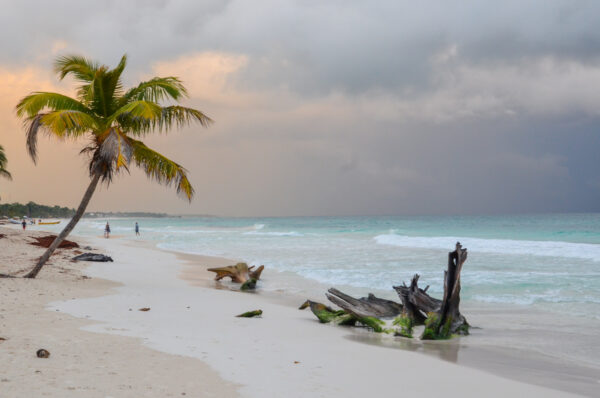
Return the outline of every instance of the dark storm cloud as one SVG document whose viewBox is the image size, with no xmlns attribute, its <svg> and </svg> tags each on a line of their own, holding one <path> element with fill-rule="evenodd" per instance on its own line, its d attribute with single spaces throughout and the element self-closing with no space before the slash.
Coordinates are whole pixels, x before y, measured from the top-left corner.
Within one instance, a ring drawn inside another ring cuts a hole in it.
<svg viewBox="0 0 600 398">
<path fill-rule="evenodd" d="M 142 70 L 158 59 L 166 59 L 193 51 L 217 50 L 251 55 L 251 65 L 247 70 L 245 83 L 257 87 L 286 85 L 299 92 L 318 93 L 339 90 L 353 93 L 375 88 L 394 90 L 417 88 L 430 84 L 430 58 L 450 45 L 458 45 L 463 58 L 469 61 L 503 61 L 539 55 L 585 59 L 600 56 L 600 31 L 593 26 L 600 18 L 600 7 L 592 1 L 511 1 L 498 3 L 477 1 L 469 2 L 432 1 L 423 3 L 400 1 L 340 1 L 318 2 L 288 1 L 109 1 L 95 2 L 73 1 L 19 1 L 5 5 L 0 20 L 4 30 L 1 62 L 28 62 L 49 57 L 43 53 L 60 39 L 68 46 L 102 59 L 116 60 L 125 50 L 132 55 L 132 65 Z"/>
<path fill-rule="evenodd" d="M 5 3 L 0 18 L 2 48 L 0 66 L 13 69 L 34 64 L 46 69 L 57 52 L 80 52 L 113 65 L 125 51 L 130 55 L 130 81 L 154 72 L 161 61 L 192 86 L 191 104 L 209 112 L 218 122 L 208 133 L 176 135 L 156 138 L 153 143 L 168 150 L 190 169 L 201 196 L 191 208 L 172 204 L 172 195 L 152 186 L 147 210 L 160 210 L 167 206 L 175 211 L 246 215 L 325 214 L 458 213 L 553 211 L 600 211 L 600 180 L 597 176 L 600 120 L 600 43 L 600 5 L 593 1 L 507 1 L 503 2 L 403 1 L 137 1 L 70 1 Z M 121 206 L 130 186 L 117 184 L 101 194 L 102 207 Z M 227 73 L 211 75 L 204 85 L 196 83 L 208 61 L 197 54 L 224 63 Z"/>
</svg>

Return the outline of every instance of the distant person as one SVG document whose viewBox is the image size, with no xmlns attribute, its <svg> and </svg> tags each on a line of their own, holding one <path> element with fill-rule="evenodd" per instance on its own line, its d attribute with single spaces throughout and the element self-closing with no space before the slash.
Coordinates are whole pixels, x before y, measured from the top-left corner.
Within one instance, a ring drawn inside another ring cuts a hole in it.
<svg viewBox="0 0 600 398">
<path fill-rule="evenodd" d="M 138 222 L 136 222 L 135 225 L 135 232 L 136 236 L 140 236 L 139 227 Z"/>
<path fill-rule="evenodd" d="M 27 224 L 26 222 L 25 219 L 23 219 L 21 224 L 22 224 L 23 231 L 24 229 L 25 231 Z"/>
<path fill-rule="evenodd" d="M 110 235 L 110 231 L 111 232 L 109 223 L 107 222 L 105 227 L 104 236 L 104 237 L 108 239 Z"/>
</svg>

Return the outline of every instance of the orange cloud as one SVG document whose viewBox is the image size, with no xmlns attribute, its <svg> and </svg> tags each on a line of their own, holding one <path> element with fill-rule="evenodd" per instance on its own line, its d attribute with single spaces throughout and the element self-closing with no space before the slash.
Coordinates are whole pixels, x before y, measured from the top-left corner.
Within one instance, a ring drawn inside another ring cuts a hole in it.
<svg viewBox="0 0 600 398">
<path fill-rule="evenodd" d="M 67 83 L 59 83 L 50 70 L 31 66 L 22 69 L 0 67 L 0 144 L 4 146 L 8 159 L 8 168 L 13 176 L 13 182 L 1 181 L 2 200 L 6 202 L 31 200 L 51 204 L 65 203 L 65 197 L 70 196 L 70 192 L 79 196 L 80 186 L 76 183 L 69 186 L 64 185 L 64 180 L 82 181 L 86 177 L 86 171 L 80 167 L 81 162 L 77 160 L 77 146 L 72 142 L 59 142 L 42 137 L 39 144 L 39 155 L 38 168 L 34 165 L 27 154 L 25 146 L 25 134 L 20 120 L 15 116 L 15 106 L 21 98 L 33 91 L 54 91 L 69 95 L 72 91 L 72 86 Z"/>
<path fill-rule="evenodd" d="M 156 62 L 153 66 L 153 75 L 164 76 L 176 76 L 182 79 L 191 97 L 205 103 L 224 104 L 241 106 L 250 102 L 255 102 L 258 98 L 256 94 L 240 91 L 235 85 L 236 75 L 248 65 L 248 59 L 247 55 L 212 52 L 204 52 L 195 54 L 186 55 L 173 60 Z"/>
</svg>

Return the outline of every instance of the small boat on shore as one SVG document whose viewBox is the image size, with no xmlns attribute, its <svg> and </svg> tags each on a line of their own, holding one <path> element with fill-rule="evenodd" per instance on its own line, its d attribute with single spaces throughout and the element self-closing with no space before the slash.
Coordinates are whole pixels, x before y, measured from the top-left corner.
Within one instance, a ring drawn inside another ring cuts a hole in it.
<svg viewBox="0 0 600 398">
<path fill-rule="evenodd" d="M 61 221 L 57 221 L 47 222 L 40 221 L 39 220 L 38 225 L 53 225 L 61 223 L 59 222 Z"/>
</svg>

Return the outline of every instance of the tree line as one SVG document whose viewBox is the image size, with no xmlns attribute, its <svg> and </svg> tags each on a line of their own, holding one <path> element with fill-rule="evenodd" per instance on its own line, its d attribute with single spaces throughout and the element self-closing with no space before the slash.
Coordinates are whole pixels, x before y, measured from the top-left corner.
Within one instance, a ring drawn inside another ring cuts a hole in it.
<svg viewBox="0 0 600 398">
<path fill-rule="evenodd" d="M 27 216 L 33 218 L 70 218 L 75 214 L 75 210 L 67 207 L 41 205 L 34 202 L 30 202 L 26 204 L 16 203 L 10 203 L 0 204 L 0 216 L 15 217 L 20 217 Z"/>
</svg>

